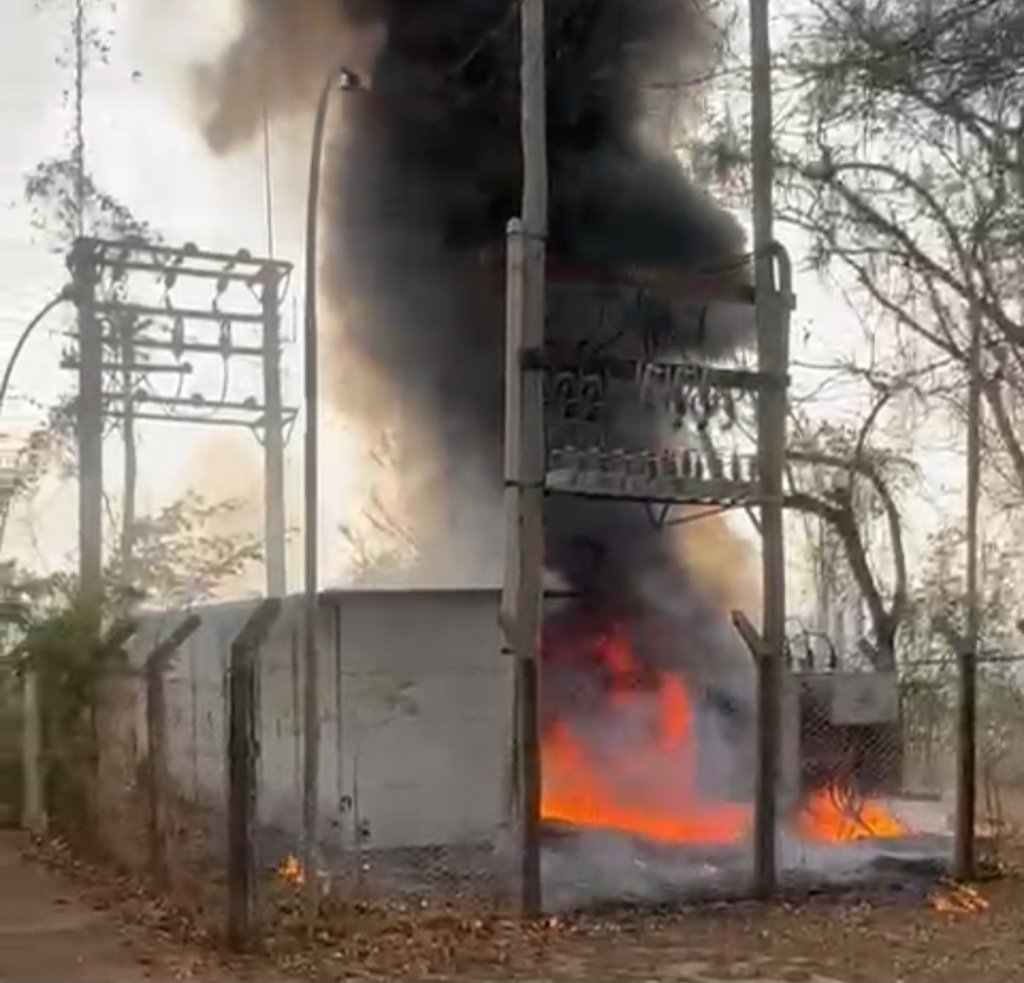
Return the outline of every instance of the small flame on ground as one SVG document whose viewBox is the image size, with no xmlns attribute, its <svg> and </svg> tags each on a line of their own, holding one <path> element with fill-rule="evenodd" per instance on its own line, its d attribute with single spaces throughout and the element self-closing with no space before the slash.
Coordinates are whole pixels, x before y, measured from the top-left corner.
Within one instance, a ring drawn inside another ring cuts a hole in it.
<svg viewBox="0 0 1024 983">
<path fill-rule="evenodd" d="M 298 887 L 305 883 L 305 875 L 301 864 L 297 857 L 293 855 L 289 855 L 282 863 L 278 871 L 278 876 L 287 884 Z"/>
<path fill-rule="evenodd" d="M 907 835 L 909 831 L 905 824 L 877 802 L 858 798 L 850 789 L 835 783 L 812 792 L 799 814 L 796 825 L 803 838 L 813 842 L 845 843 L 868 839 L 896 838 Z"/>
<path fill-rule="evenodd" d="M 980 913 L 989 909 L 989 902 L 978 890 L 968 885 L 950 882 L 945 891 L 932 893 L 929 897 L 929 902 L 936 912 L 945 914 L 965 912 L 970 913 Z"/>
</svg>

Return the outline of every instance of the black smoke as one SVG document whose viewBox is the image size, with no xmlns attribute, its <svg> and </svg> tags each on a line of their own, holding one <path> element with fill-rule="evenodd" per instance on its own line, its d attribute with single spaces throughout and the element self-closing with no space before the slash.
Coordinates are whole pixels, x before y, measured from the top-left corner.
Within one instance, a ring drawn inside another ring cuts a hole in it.
<svg viewBox="0 0 1024 983">
<path fill-rule="evenodd" d="M 462 476 L 471 473 L 499 500 L 503 353 L 502 251 L 506 222 L 519 211 L 521 192 L 518 2 L 503 0 L 248 0 L 244 33 L 206 80 L 216 108 L 207 130 L 213 145 L 221 149 L 252 127 L 252 87 L 261 65 L 274 76 L 261 83 L 281 111 L 308 110 L 333 58 L 366 56 L 368 91 L 339 95 L 327 195 L 324 283 L 338 320 L 334 386 L 344 407 L 372 424 L 386 402 L 399 402 L 414 419 L 423 457 L 431 460 L 429 494 L 450 500 L 452 515 L 463 510 Z M 688 181 L 671 147 L 654 143 L 643 126 L 653 98 L 687 98 L 672 86 L 709 51 L 714 35 L 698 0 L 549 0 L 547 53 L 550 174 L 550 255 L 559 262 L 612 271 L 639 265 L 655 270 L 718 271 L 735 267 L 744 244 L 737 226 Z M 668 612 L 676 629 L 643 630 L 643 617 L 636 620 L 643 657 L 678 661 L 685 651 L 707 654 L 733 647 L 727 627 L 688 575 L 684 564 L 642 506 L 551 498 L 547 507 L 548 563 L 585 597 L 579 607 L 612 606 L 626 615 L 644 608 Z M 652 352 L 666 357 L 688 350 L 714 356 L 738 343 L 737 335 L 707 336 L 692 310 L 654 292 L 639 303 L 636 297 L 553 286 L 549 290 L 548 340 L 554 345 L 582 350 L 611 343 L 625 356 Z M 664 440 L 661 420 L 624 412 L 615 425 L 617 442 L 639 448 Z M 374 37 L 373 54 L 359 51 L 360 38 Z"/>
</svg>

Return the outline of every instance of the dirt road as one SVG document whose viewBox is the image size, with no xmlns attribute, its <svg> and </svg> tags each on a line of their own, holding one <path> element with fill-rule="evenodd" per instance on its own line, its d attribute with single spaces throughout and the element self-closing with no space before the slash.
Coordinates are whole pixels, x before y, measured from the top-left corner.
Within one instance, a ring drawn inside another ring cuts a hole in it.
<svg viewBox="0 0 1024 983">
<path fill-rule="evenodd" d="M 23 839 L 16 833 L 0 831 L 0 981 L 55 981 L 111 983 L 149 979 L 171 979 L 194 978 L 202 960 L 200 954 L 157 945 L 153 939 L 123 923 L 109 908 L 101 908 L 52 872 L 22 857 Z"/>
</svg>

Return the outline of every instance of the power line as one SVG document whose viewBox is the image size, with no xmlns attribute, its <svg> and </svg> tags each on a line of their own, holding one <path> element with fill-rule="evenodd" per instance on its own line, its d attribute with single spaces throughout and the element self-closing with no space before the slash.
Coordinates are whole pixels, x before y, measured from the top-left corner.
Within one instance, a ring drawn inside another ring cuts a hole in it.
<svg viewBox="0 0 1024 983">
<path fill-rule="evenodd" d="M 69 291 L 65 288 L 56 296 L 51 299 L 30 321 L 18 339 L 8 360 L 0 385 L 0 410 L 2 410 L 3 403 L 18 359 L 25 344 L 33 332 L 49 313 L 62 303 L 70 299 Z"/>
</svg>

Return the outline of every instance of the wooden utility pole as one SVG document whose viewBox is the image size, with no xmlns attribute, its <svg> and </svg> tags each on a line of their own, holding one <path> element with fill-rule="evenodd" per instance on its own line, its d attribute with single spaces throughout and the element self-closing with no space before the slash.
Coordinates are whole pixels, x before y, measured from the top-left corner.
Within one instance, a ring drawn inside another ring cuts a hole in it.
<svg viewBox="0 0 1024 983">
<path fill-rule="evenodd" d="M 979 557 L 979 540 L 978 519 L 980 492 L 982 343 L 982 319 L 976 303 L 971 303 L 970 324 L 966 501 L 966 634 L 959 652 L 959 682 L 957 761 L 958 769 L 954 854 L 954 875 L 965 880 L 973 876 L 975 867 L 976 757 L 976 680 L 980 622 L 978 571 Z"/>
<path fill-rule="evenodd" d="M 283 597 L 287 589 L 285 542 L 284 463 L 284 417 L 281 387 L 281 359 L 279 273 L 275 266 L 267 266 L 264 272 L 262 286 L 263 336 L 264 426 L 264 476 L 265 504 L 264 508 L 267 593 L 268 597 Z"/>
<path fill-rule="evenodd" d="M 503 621 L 510 636 L 515 663 L 516 738 L 514 752 L 518 797 L 521 911 L 525 918 L 536 917 L 542 910 L 540 858 L 541 777 L 539 720 L 544 551 L 543 510 L 545 474 L 545 443 L 543 409 L 543 374 L 539 357 L 544 345 L 546 235 L 548 224 L 548 179 L 546 125 L 545 19 L 544 0 L 523 0 L 521 7 L 521 77 L 523 181 L 522 221 L 510 222 L 508 242 L 506 412 L 505 458 L 507 513 L 506 576 L 503 600 Z"/>
<path fill-rule="evenodd" d="M 787 406 L 785 384 L 788 359 L 787 320 L 774 279 L 772 99 L 768 0 L 750 0 L 753 219 L 754 233 L 756 320 L 760 371 L 767 381 L 758 401 L 758 424 L 763 580 L 762 634 L 765 646 L 758 674 L 758 743 L 754 835 L 754 890 L 761 897 L 772 894 L 776 884 L 776 804 L 778 780 L 780 675 L 785 639 L 785 565 L 782 500 Z"/>
</svg>

